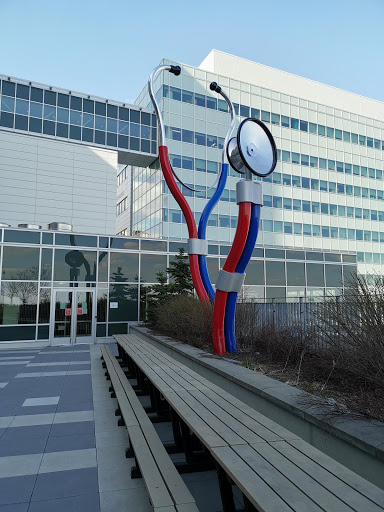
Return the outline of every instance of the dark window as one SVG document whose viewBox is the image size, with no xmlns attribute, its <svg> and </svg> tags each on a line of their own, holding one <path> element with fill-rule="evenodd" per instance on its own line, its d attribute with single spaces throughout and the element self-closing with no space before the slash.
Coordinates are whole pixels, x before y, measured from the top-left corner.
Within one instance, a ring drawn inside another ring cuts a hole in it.
<svg viewBox="0 0 384 512">
<path fill-rule="evenodd" d="M 72 139 L 77 140 L 81 140 L 81 130 L 80 126 L 72 126 L 71 124 L 70 129 L 70 134 L 69 138 Z"/>
<path fill-rule="evenodd" d="M 139 255 L 134 253 L 126 253 L 124 252 L 118 253 L 110 252 L 110 281 L 121 282 L 138 282 L 138 277 L 139 271 L 138 267 L 139 261 L 138 259 Z"/>
<path fill-rule="evenodd" d="M 150 148 L 150 141 L 148 140 L 141 140 L 141 151 L 148 153 L 150 153 L 151 149 Z"/>
<path fill-rule="evenodd" d="M 83 111 L 89 113 L 93 114 L 94 112 L 94 101 L 87 99 L 83 99 Z"/>
<path fill-rule="evenodd" d="M 71 96 L 70 99 L 70 103 L 71 107 L 70 108 L 74 110 L 81 111 L 82 109 L 82 98 L 75 96 Z"/>
<path fill-rule="evenodd" d="M 207 108 L 215 110 L 217 110 L 217 100 L 218 99 L 207 96 L 206 100 L 207 102 Z M 249 108 L 248 106 L 248 110 L 249 112 Z"/>
<path fill-rule="evenodd" d="M 66 94 L 58 93 L 58 100 L 57 98 L 58 105 L 59 107 L 68 108 L 69 108 L 69 96 Z"/>
<path fill-rule="evenodd" d="M 291 127 L 292 129 L 296 129 L 296 131 L 299 127 L 299 120 L 294 118 L 291 118 Z"/>
<path fill-rule="evenodd" d="M 3 251 L 3 259 L 2 278 L 12 280 L 38 280 L 39 266 L 39 249 L 30 247 L 22 247 L 4 246 Z"/>
<path fill-rule="evenodd" d="M 260 111 L 259 109 L 251 108 L 251 117 L 256 119 L 260 119 Z M 228 110 L 229 109 L 224 110 L 227 112 Z"/>
<path fill-rule="evenodd" d="M 150 126 L 151 122 L 151 118 L 150 114 L 145 112 L 141 112 L 141 124 L 143 125 Z"/>
<path fill-rule="evenodd" d="M 43 90 L 39 88 L 31 87 L 31 98 L 30 96 L 31 101 L 42 103 L 43 101 Z M 4 85 L 4 82 L 3 83 Z"/>
<path fill-rule="evenodd" d="M 199 106 L 205 107 L 206 105 L 206 99 L 205 95 L 199 94 L 200 93 L 195 93 L 195 104 Z"/>
<path fill-rule="evenodd" d="M 141 254 L 141 274 L 140 278 L 141 282 L 150 283 L 157 283 L 157 278 L 156 274 L 159 272 L 166 272 L 167 261 L 167 257 L 164 255 Z"/>
<path fill-rule="evenodd" d="M 105 145 L 105 132 L 97 130 L 95 130 L 95 143 L 98 144 Z"/>
<path fill-rule="evenodd" d="M 40 119 L 34 118 L 30 118 L 29 121 L 29 131 L 37 133 L 41 133 L 42 129 L 42 120 Z"/>
<path fill-rule="evenodd" d="M 82 130 L 82 140 L 86 142 L 93 142 L 93 133 L 94 133 L 92 129 L 84 128 Z"/>
<path fill-rule="evenodd" d="M 54 280 L 61 281 L 96 281 L 96 275 L 97 255 L 96 251 L 86 251 L 75 249 L 68 250 L 66 249 L 56 249 L 54 259 Z"/>
<path fill-rule="evenodd" d="M 192 104 L 193 102 L 193 94 L 191 91 L 183 90 L 182 93 L 182 101 L 186 103 Z M 220 106 L 220 99 L 219 101 L 219 108 Z M 220 108 L 219 109 L 220 111 Z"/>
<path fill-rule="evenodd" d="M 15 118 L 15 129 L 24 130 L 28 130 L 28 117 L 24 116 L 16 115 Z"/>
<path fill-rule="evenodd" d="M 117 106 L 113 105 L 107 104 L 107 115 L 108 117 L 116 119 L 117 117 Z"/>
<path fill-rule="evenodd" d="M 308 122 L 300 120 L 300 130 L 306 132 L 308 132 Z"/>
<path fill-rule="evenodd" d="M 324 287 L 324 264 L 306 263 L 307 271 L 307 286 L 313 286 Z M 307 259 L 318 259 L 322 260 L 322 254 L 320 253 L 307 253 Z M 319 254 L 319 258 L 315 255 Z M 311 257 L 309 258 L 309 254 Z"/>
<path fill-rule="evenodd" d="M 29 86 L 21 84 L 17 84 L 17 88 L 16 97 L 19 98 L 28 100 L 29 98 Z"/>
<path fill-rule="evenodd" d="M 245 283 L 248 285 L 264 285 L 265 280 L 264 279 L 264 261 L 260 260 L 259 261 L 251 260 L 247 267 L 246 279 Z"/>
<path fill-rule="evenodd" d="M 138 285 L 128 285 L 122 283 L 122 284 L 110 285 L 109 302 L 118 302 L 118 308 L 109 308 L 109 322 L 124 321 L 130 321 L 137 320 L 138 312 Z M 127 334 L 127 324 L 109 324 L 108 329 L 108 335 L 110 336 L 114 334 Z"/>
<path fill-rule="evenodd" d="M 304 263 L 287 262 L 287 286 L 305 286 L 305 268 Z"/>
<path fill-rule="evenodd" d="M 107 136 L 107 145 L 114 147 L 117 147 L 117 135 L 114 133 L 109 133 L 108 131 Z"/>
<path fill-rule="evenodd" d="M 337 287 L 342 285 L 342 266 L 340 265 L 325 265 L 326 286 L 329 287 Z"/>
<path fill-rule="evenodd" d="M 3 80 L 2 83 L 2 94 L 8 96 L 14 97 L 15 95 L 15 83 L 8 81 Z"/>
<path fill-rule="evenodd" d="M 128 149 L 129 145 L 129 140 L 128 136 L 120 135 L 118 137 L 118 146 L 122 148 Z"/>
<path fill-rule="evenodd" d="M 140 124 L 140 112 L 136 110 L 131 110 L 130 113 L 130 119 L 131 123 L 135 123 Z"/>
<path fill-rule="evenodd" d="M 66 124 L 61 123 L 57 123 L 56 131 L 56 135 L 60 137 L 67 138 L 68 138 L 68 125 Z"/>
<path fill-rule="evenodd" d="M 120 120 L 129 121 L 129 109 L 121 107 L 119 107 L 119 118 Z"/>
<path fill-rule="evenodd" d="M 95 113 L 96 115 L 105 116 L 106 114 L 106 104 L 104 103 L 99 102 L 95 102 Z"/>
<path fill-rule="evenodd" d="M 240 105 L 240 116 L 245 117 L 249 117 L 250 113 L 250 110 L 248 106 Z"/>
<path fill-rule="evenodd" d="M 262 110 L 261 111 L 261 121 L 266 122 L 270 122 L 270 112 Z"/>
<path fill-rule="evenodd" d="M 266 260 L 266 285 L 274 285 L 285 286 L 285 269 L 284 262 L 270 261 Z"/>
<path fill-rule="evenodd" d="M 44 103 L 49 105 L 53 105 L 56 106 L 56 92 L 45 90 L 44 93 Z"/>
<path fill-rule="evenodd" d="M 131 137 L 130 140 L 130 149 L 137 151 L 140 151 L 140 139 L 138 138 Z"/>
<path fill-rule="evenodd" d="M 43 126 L 43 132 L 44 134 L 54 136 L 55 134 L 55 123 L 50 121 L 44 121 Z"/>
</svg>

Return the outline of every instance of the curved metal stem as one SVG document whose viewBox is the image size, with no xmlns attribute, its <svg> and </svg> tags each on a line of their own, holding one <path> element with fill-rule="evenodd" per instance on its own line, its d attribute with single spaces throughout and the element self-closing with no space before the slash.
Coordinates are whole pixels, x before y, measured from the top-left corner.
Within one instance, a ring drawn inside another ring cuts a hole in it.
<svg viewBox="0 0 384 512">
<path fill-rule="evenodd" d="M 164 123 L 161 112 L 153 91 L 153 83 L 158 73 L 162 71 L 171 69 L 171 65 L 160 65 L 155 68 L 152 72 L 149 77 L 148 84 L 148 90 L 152 103 L 153 103 L 155 112 L 157 116 L 159 127 L 159 145 L 161 146 L 165 145 L 165 130 Z"/>
<path fill-rule="evenodd" d="M 222 156 L 222 163 L 228 163 L 227 154 L 227 147 L 233 131 L 235 127 L 236 123 L 236 116 L 233 104 L 229 97 L 227 96 L 225 92 L 221 89 L 219 93 L 225 100 L 228 104 L 229 110 L 231 117 L 231 123 L 228 129 L 224 142 L 224 144 Z"/>
</svg>

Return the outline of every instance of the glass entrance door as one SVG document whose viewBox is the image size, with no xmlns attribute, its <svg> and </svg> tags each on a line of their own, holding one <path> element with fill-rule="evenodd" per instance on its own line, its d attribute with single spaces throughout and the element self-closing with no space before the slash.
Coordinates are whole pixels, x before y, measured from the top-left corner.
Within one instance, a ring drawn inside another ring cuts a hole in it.
<svg viewBox="0 0 384 512">
<path fill-rule="evenodd" d="M 95 316 L 93 311 L 94 305 L 94 290 L 73 289 L 60 289 L 54 290 L 55 297 L 53 303 L 54 310 L 52 315 L 53 323 L 51 327 L 52 338 L 51 345 L 66 345 L 78 343 L 94 343 L 95 324 L 94 319 Z"/>
</svg>

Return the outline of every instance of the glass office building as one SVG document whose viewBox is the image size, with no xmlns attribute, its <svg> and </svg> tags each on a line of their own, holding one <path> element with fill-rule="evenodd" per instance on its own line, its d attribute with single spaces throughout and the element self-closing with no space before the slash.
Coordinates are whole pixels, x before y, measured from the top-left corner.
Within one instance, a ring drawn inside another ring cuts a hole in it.
<svg viewBox="0 0 384 512">
<path fill-rule="evenodd" d="M 90 343 L 104 339 L 114 334 L 127 333 L 128 322 L 136 322 L 145 316 L 147 286 L 156 282 L 156 272 L 164 272 L 181 247 L 186 248 L 186 242 L 132 237 L 107 236 L 38 230 L 8 229 L 1 228 L 0 236 L 0 343 L 14 341 L 37 341 L 51 344 Z M 325 293 L 340 294 L 343 284 L 356 269 L 356 254 L 256 248 L 247 270 L 245 285 L 242 292 L 244 297 L 260 296 L 283 301 L 287 297 L 294 300 L 306 296 L 312 300 L 321 300 Z M 229 245 L 209 244 L 208 269 L 213 283 L 230 249 Z"/>
<path fill-rule="evenodd" d="M 184 65 L 179 77 L 166 72 L 158 78 L 155 89 L 164 117 L 171 161 L 182 181 L 196 191 L 184 190 L 197 221 L 212 191 L 210 187 L 216 179 L 221 160 L 221 150 L 230 119 L 225 102 L 208 88 L 213 80 L 225 89 L 234 103 L 239 122 L 248 117 L 260 118 L 272 132 L 278 149 L 278 163 L 275 171 L 263 181 L 263 196 L 262 221 L 257 243 L 259 247 L 276 247 L 288 249 L 306 249 L 356 253 L 360 273 L 382 272 L 384 263 L 382 248 L 384 241 L 384 193 L 383 170 L 384 140 L 384 104 L 213 50 L 199 68 Z M 132 220 L 133 230 L 143 236 L 157 236 L 171 239 L 188 238 L 187 230 L 179 209 L 169 193 L 157 165 L 146 168 L 133 167 L 133 201 Z M 227 188 L 210 218 L 207 239 L 227 243 L 233 239 L 237 221 L 235 185 L 240 176 L 231 169 Z M 145 87 L 136 102 L 140 105 L 150 107 L 148 92 Z"/>
<path fill-rule="evenodd" d="M 0 339 L 78 340 L 92 340 L 125 331 L 128 321 L 138 321 L 145 310 L 145 286 L 155 281 L 155 270 L 164 270 L 180 245 L 186 246 L 188 232 L 179 208 L 166 187 L 157 159 L 158 131 L 146 84 L 134 105 L 0 75 L 0 222 L 11 226 L 2 230 Z M 162 72 L 153 85 L 164 116 L 171 161 L 176 172 L 189 188 L 182 188 L 198 222 L 219 172 L 223 144 L 229 122 L 226 104 L 208 88 L 212 80 L 218 82 L 232 98 L 239 121 L 251 116 L 262 120 L 272 132 L 279 152 L 276 170 L 263 181 L 262 219 L 257 243 L 246 277 L 244 295 L 259 300 L 318 300 L 328 293 L 340 294 L 347 276 L 357 268 L 359 274 L 383 273 L 384 213 L 383 153 L 384 149 L 384 104 L 214 50 L 197 69 L 183 64 L 180 77 Z M 238 221 L 235 188 L 239 175 L 231 169 L 226 190 L 209 220 L 207 232 L 209 243 L 208 267 L 213 283 L 228 253 Z M 72 224 L 73 233 L 16 229 L 19 223 L 46 225 L 54 221 Z"/>
</svg>

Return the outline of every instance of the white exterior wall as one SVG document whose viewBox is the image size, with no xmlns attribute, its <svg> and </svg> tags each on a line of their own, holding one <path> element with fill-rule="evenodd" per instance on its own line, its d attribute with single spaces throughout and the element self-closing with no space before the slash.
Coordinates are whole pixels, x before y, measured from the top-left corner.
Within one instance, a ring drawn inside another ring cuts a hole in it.
<svg viewBox="0 0 384 512">
<path fill-rule="evenodd" d="M 34 223 L 42 225 L 44 229 L 48 223 L 58 221 L 72 223 L 73 231 L 104 234 L 115 234 L 116 184 L 117 152 L 31 135 L 25 135 L 5 130 L 0 132 L 0 174 L 1 178 L 0 199 L 0 221 L 16 226 L 20 223 Z"/>
<path fill-rule="evenodd" d="M 276 91 L 314 102 L 327 105 L 334 108 L 348 111 L 380 121 L 384 121 L 384 103 L 302 77 L 220 51 L 213 49 L 198 67 L 203 70 L 225 76 L 230 78 Z"/>
</svg>

